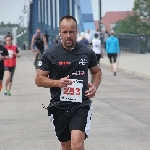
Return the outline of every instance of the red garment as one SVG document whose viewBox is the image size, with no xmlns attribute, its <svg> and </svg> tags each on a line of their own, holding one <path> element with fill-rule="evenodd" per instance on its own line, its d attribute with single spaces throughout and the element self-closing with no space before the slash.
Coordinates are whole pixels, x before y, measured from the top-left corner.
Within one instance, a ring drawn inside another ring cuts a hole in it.
<svg viewBox="0 0 150 150">
<path fill-rule="evenodd" d="M 9 45 L 11 46 L 5 45 L 5 47 L 8 51 L 9 55 L 9 58 L 4 60 L 4 66 L 9 67 L 15 67 L 16 65 L 16 55 L 13 54 L 14 51 L 16 54 L 17 50 L 17 47 L 14 45 Z"/>
</svg>

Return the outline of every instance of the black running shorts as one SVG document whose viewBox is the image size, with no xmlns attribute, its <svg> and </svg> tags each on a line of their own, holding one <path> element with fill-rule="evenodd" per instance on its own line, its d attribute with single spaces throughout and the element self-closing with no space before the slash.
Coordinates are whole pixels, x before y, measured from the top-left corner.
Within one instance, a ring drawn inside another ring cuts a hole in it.
<svg viewBox="0 0 150 150">
<path fill-rule="evenodd" d="M 57 136 L 59 141 L 62 142 L 66 142 L 70 140 L 71 140 L 71 131 L 74 130 L 79 130 L 85 133 L 85 139 L 88 135 L 90 130 L 91 120 L 91 113 L 92 107 L 90 106 L 85 106 L 83 107 L 71 109 L 64 109 L 54 108 L 53 112 L 50 117 L 56 133 L 56 137 Z"/>
<path fill-rule="evenodd" d="M 12 82 L 13 77 L 15 70 L 16 67 L 7 67 L 5 66 L 4 70 L 7 71 L 11 72 L 10 82 Z"/>
<path fill-rule="evenodd" d="M 116 63 L 116 59 L 117 59 L 117 53 L 108 53 L 108 58 L 109 58 L 111 64 L 112 63 L 112 61 L 115 63 Z M 112 60 L 112 59 L 114 59 Z"/>
<path fill-rule="evenodd" d="M 3 80 L 4 72 L 4 70 L 2 69 L 0 69 L 0 80 Z"/>
</svg>

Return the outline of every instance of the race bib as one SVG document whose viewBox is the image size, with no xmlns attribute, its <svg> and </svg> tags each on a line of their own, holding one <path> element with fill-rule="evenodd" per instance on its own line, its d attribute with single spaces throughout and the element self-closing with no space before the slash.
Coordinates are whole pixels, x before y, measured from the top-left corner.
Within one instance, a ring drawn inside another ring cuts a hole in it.
<svg viewBox="0 0 150 150">
<path fill-rule="evenodd" d="M 60 99 L 62 101 L 67 101 L 76 102 L 80 102 L 81 104 L 82 100 L 82 89 L 83 85 L 82 83 L 78 83 L 78 80 L 76 79 L 69 79 L 72 80 L 72 85 L 68 85 L 67 87 L 63 88 L 61 88 L 61 92 Z"/>
<path fill-rule="evenodd" d="M 9 56 L 9 58 L 13 58 L 13 50 L 8 50 Z"/>
</svg>

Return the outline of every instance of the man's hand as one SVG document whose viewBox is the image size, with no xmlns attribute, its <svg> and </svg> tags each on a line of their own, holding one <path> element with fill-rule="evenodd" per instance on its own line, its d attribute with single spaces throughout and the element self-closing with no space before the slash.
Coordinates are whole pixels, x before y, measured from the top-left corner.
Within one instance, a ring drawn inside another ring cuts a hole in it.
<svg viewBox="0 0 150 150">
<path fill-rule="evenodd" d="M 91 84 L 93 83 L 88 83 L 89 91 L 88 89 L 85 93 L 86 95 L 84 96 L 87 96 L 89 98 L 93 98 L 94 97 L 96 93 L 96 88 Z"/>
<path fill-rule="evenodd" d="M 16 52 L 13 51 L 13 55 L 15 55 L 16 57 Z"/>
<path fill-rule="evenodd" d="M 30 50 L 33 52 L 35 52 L 35 50 L 33 49 Z"/>
<path fill-rule="evenodd" d="M 67 86 L 72 84 L 72 82 L 73 81 L 69 80 L 69 74 L 67 77 L 63 78 L 60 79 L 58 85 L 61 89 L 62 88 L 67 87 Z"/>
</svg>

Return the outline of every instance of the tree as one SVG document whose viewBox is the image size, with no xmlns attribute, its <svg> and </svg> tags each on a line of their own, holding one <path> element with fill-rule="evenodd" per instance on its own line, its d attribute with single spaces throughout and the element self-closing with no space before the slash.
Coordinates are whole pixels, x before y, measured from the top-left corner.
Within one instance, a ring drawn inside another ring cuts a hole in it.
<svg viewBox="0 0 150 150">
<path fill-rule="evenodd" d="M 5 23 L 4 25 L 4 22 L 1 22 L 0 27 L 4 27 Z"/>
<path fill-rule="evenodd" d="M 149 20 L 150 18 L 150 0 L 135 0 L 134 5 L 134 9 L 133 7 L 134 12 L 135 12 L 143 19 Z"/>
<path fill-rule="evenodd" d="M 12 24 L 9 22 L 5 24 L 6 23 L 2 22 L 0 23 L 0 27 L 16 27 L 16 24 Z"/>
<path fill-rule="evenodd" d="M 117 22 L 116 27 L 114 29 L 118 34 L 122 33 L 137 34 L 150 34 L 150 0 L 135 0 L 133 11 L 133 15 L 127 16 L 124 20 Z"/>
<path fill-rule="evenodd" d="M 140 25 L 140 21 L 141 22 L 139 18 L 139 16 L 134 15 L 132 16 L 131 14 L 129 17 L 128 15 L 125 19 L 118 22 L 117 23 L 115 28 L 114 29 L 116 32 L 117 33 L 119 34 L 122 33 L 137 34 L 138 33 L 138 29 Z"/>
</svg>

